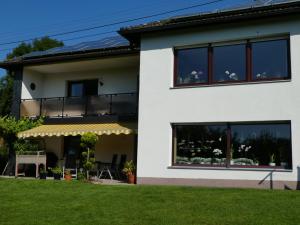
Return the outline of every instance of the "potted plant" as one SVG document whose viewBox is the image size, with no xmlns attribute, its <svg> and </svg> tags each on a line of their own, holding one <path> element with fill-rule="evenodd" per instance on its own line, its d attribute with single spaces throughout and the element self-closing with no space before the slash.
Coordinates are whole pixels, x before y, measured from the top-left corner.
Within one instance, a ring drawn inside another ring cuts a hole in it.
<svg viewBox="0 0 300 225">
<path fill-rule="evenodd" d="M 270 161 L 269 166 L 276 166 L 275 160 L 275 156 L 273 153 L 270 158 Z"/>
<path fill-rule="evenodd" d="M 47 173 L 48 173 L 46 169 L 44 167 L 40 169 L 40 179 L 46 179 L 47 177 Z"/>
<path fill-rule="evenodd" d="M 71 181 L 72 179 L 71 171 L 70 170 L 66 170 L 65 169 L 64 178 L 66 181 Z"/>
<path fill-rule="evenodd" d="M 53 174 L 54 179 L 56 180 L 60 180 L 62 173 L 62 169 L 58 167 L 55 167 L 51 169 L 51 170 Z"/>
<path fill-rule="evenodd" d="M 130 184 L 134 184 L 135 180 L 135 176 L 134 174 L 135 170 L 135 166 L 132 160 L 130 161 L 125 162 L 124 166 L 123 171 L 127 177 L 128 183 Z"/>
</svg>

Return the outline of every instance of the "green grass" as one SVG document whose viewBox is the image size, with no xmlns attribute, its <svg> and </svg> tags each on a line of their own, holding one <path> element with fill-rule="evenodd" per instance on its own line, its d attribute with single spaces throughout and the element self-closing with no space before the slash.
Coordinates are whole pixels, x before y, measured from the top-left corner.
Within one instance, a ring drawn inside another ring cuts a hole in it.
<svg viewBox="0 0 300 225">
<path fill-rule="evenodd" d="M 136 225 L 152 224 L 187 225 L 195 224 L 204 225 L 240 225 L 267 225 L 272 224 L 285 225 L 300 224 L 300 191 L 281 191 L 242 189 L 223 189 L 161 186 L 113 186 L 97 185 L 75 182 L 29 180 L 0 179 L 0 225 L 10 224 L 19 225 L 49 224 L 54 225 L 71 225 L 75 224 L 86 225 L 104 225 L 108 224 L 115 225 L 123 224 Z"/>
</svg>

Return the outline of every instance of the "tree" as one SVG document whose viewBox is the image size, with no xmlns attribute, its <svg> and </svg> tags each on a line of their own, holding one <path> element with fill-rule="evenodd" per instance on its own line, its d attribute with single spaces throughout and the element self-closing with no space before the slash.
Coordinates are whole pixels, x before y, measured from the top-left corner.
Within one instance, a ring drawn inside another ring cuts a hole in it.
<svg viewBox="0 0 300 225">
<path fill-rule="evenodd" d="M 31 43 L 22 43 L 15 48 L 14 48 L 12 52 L 7 55 L 7 60 L 13 59 L 29 53 L 35 51 L 42 51 L 57 47 L 60 47 L 64 45 L 63 42 L 48 37 L 44 37 L 40 39 L 36 39 Z M 0 79 L 0 116 L 5 116 L 10 114 L 11 104 L 12 104 L 13 82 L 13 75 L 9 73 L 8 72 L 5 76 Z"/>
<path fill-rule="evenodd" d="M 17 146 L 20 147 L 23 143 L 19 142 L 18 139 L 17 135 L 18 133 L 38 126 L 42 124 L 43 123 L 43 119 L 41 118 L 34 120 L 26 118 L 18 120 L 13 117 L 3 116 L 5 117 L 0 117 L 0 137 L 2 137 L 4 141 L 5 145 L 5 146 L 8 150 L 8 154 L 9 164 L 8 171 L 13 171 L 14 164 L 15 158 L 15 148 L 13 148 Z"/>
<path fill-rule="evenodd" d="M 86 172 L 86 176 L 88 180 L 89 178 L 89 172 L 93 167 L 95 163 L 95 159 L 94 154 L 95 150 L 95 146 L 98 139 L 98 136 L 94 133 L 89 132 L 84 134 L 81 137 L 81 147 L 85 149 L 86 150 L 82 152 L 83 162 L 83 166 Z"/>
</svg>

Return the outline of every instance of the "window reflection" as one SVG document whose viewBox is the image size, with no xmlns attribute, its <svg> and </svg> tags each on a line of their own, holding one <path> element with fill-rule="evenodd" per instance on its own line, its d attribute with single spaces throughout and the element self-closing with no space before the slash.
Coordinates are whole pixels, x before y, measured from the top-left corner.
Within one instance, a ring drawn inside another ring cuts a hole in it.
<svg viewBox="0 0 300 225">
<path fill-rule="evenodd" d="M 231 125 L 232 139 L 231 143 L 232 145 L 231 153 L 232 155 L 231 165 L 244 165 L 267 166 L 280 166 L 286 168 L 291 168 L 290 141 L 290 124 L 274 124 L 252 125 L 246 124 L 248 125 Z"/>
<path fill-rule="evenodd" d="M 208 57 L 207 59 L 208 52 L 207 48 L 194 48 L 196 49 L 191 49 L 177 50 L 178 63 L 177 68 L 177 84 L 184 84 L 203 83 L 207 83 L 208 81 Z"/>
<path fill-rule="evenodd" d="M 214 47 L 213 54 L 213 80 L 216 82 L 234 81 L 245 80 L 246 78 L 246 46 L 244 45 L 232 45 L 230 46 L 226 46 Z"/>
<path fill-rule="evenodd" d="M 255 80 L 265 79 L 284 78 L 288 77 L 288 69 L 287 48 L 288 50 L 287 44 L 287 40 L 275 40 L 273 41 L 268 41 L 252 43 L 252 54 L 253 70 L 252 79 Z"/>
<path fill-rule="evenodd" d="M 198 164 L 205 165 L 224 166 L 226 162 L 226 126 L 219 125 L 219 126 L 212 125 L 208 126 L 202 125 L 185 125 L 176 127 L 177 139 L 177 148 L 176 163 L 181 164 Z"/>
</svg>

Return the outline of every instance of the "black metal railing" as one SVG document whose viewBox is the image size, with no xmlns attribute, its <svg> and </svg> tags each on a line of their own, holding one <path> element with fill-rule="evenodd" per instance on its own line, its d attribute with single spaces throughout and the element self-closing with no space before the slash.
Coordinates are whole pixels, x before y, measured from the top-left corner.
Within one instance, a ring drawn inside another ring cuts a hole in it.
<svg viewBox="0 0 300 225">
<path fill-rule="evenodd" d="M 96 96 L 76 97 L 60 97 L 48 98 L 26 99 L 21 99 L 20 114 L 21 117 L 36 117 L 40 116 L 49 117 L 77 117 L 92 116 L 115 115 L 136 115 L 137 111 L 137 93 L 118 93 L 116 94 L 105 94 Z"/>
</svg>

